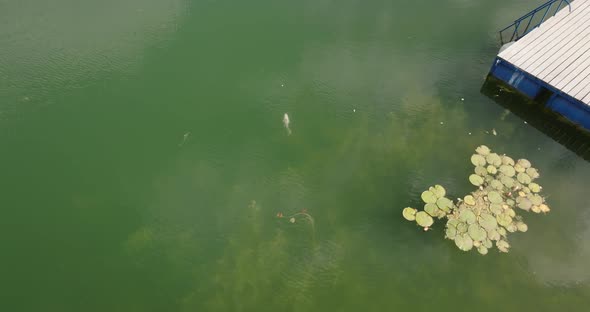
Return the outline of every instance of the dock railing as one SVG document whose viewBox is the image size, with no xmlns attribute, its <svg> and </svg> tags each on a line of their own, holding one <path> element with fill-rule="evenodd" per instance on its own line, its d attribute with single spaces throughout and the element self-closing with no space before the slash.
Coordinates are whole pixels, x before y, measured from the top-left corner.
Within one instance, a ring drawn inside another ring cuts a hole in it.
<svg viewBox="0 0 590 312">
<path fill-rule="evenodd" d="M 540 25 L 548 18 L 554 15 L 562 8 L 566 5 L 568 5 L 571 12 L 571 6 L 569 0 L 550 0 L 516 20 L 510 25 L 499 31 L 501 45 L 518 40 L 531 31 Z"/>
</svg>

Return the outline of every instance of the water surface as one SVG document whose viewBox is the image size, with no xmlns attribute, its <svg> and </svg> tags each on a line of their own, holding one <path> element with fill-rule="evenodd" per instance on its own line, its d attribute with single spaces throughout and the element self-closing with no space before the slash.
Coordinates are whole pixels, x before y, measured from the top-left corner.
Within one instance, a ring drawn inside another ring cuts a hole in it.
<svg viewBox="0 0 590 312">
<path fill-rule="evenodd" d="M 87 1 L 57 0 L 47 4 L 31 0 L 0 1 L 0 181 L 1 311 L 380 311 L 384 310 L 581 311 L 590 303 L 590 202 L 586 196 L 589 163 L 479 92 L 498 47 L 495 31 L 541 3 L 537 1 L 503 1 L 255 0 L 250 1 L 128 0 Z M 491 253 L 485 257 L 459 251 L 451 241 L 443 240 L 442 223 L 426 234 L 400 216 L 406 205 L 419 205 L 422 190 L 439 182 L 456 198 L 469 192 L 470 153 L 481 143 L 499 152 L 530 159 L 537 167 L 552 211 L 548 216 L 526 215 L 529 232 L 511 235 L 512 251 L 508 254 Z M 292 224 L 276 214 L 291 215 L 304 209 L 314 218 L 314 227 L 302 220 Z M 290 113 L 292 134 L 288 136 L 281 122 L 284 113 Z"/>
</svg>

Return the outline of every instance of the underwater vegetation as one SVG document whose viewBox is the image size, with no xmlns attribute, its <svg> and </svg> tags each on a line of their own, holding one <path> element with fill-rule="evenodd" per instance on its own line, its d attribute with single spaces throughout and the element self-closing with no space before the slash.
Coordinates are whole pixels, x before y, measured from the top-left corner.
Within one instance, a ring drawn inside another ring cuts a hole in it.
<svg viewBox="0 0 590 312">
<path fill-rule="evenodd" d="M 510 156 L 493 153 L 486 145 L 481 145 L 471 157 L 471 162 L 474 166 L 474 173 L 469 176 L 470 183 L 477 187 L 474 191 L 455 202 L 446 197 L 446 191 L 443 186 L 439 185 L 432 186 L 421 194 L 421 198 L 425 204 L 423 210 L 419 210 L 409 207 L 403 209 L 402 214 L 406 220 L 415 222 L 426 231 L 434 222 L 434 218 L 447 220 L 445 228 L 445 238 L 452 240 L 460 250 L 469 251 L 475 248 L 480 254 L 485 255 L 495 245 L 500 252 L 508 252 L 510 247 L 508 240 L 509 233 L 520 232 L 526 232 L 529 228 L 517 211 L 531 211 L 535 213 L 548 213 L 550 209 L 541 195 L 542 187 L 533 181 L 539 177 L 539 173 L 527 159 L 521 159 L 514 161 Z"/>
</svg>

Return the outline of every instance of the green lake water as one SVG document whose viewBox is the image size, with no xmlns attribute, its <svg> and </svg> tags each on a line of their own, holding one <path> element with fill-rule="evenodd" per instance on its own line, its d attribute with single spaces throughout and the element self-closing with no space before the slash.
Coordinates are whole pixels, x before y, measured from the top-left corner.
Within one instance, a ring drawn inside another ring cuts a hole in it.
<svg viewBox="0 0 590 312">
<path fill-rule="evenodd" d="M 495 32 L 543 1 L 441 0 L 299 0 L 123 0 L 79 1 L 0 0 L 0 311 L 562 311 L 585 311 L 590 304 L 590 201 L 587 194 L 590 163 L 479 92 L 499 46 Z M 530 231 L 510 236 L 511 253 L 490 252 L 487 256 L 462 252 L 444 237 L 442 222 L 426 233 L 400 216 L 403 207 L 420 204 L 420 193 L 430 185 L 442 183 L 454 198 L 473 190 L 466 177 L 473 169 L 468 157 L 480 143 L 517 158 L 526 157 L 542 172 L 540 180 L 552 209 L 549 215 L 524 214 Z M 314 218 L 313 226 L 301 218 L 294 224 L 276 214 L 288 216 L 304 210 Z M 292 134 L 288 136 L 282 122 L 284 112 L 290 115 Z"/>
</svg>

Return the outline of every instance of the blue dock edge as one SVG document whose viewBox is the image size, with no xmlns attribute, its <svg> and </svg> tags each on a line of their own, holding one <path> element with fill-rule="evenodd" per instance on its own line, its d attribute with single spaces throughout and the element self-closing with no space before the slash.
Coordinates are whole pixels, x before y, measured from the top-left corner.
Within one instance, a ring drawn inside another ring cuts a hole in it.
<svg viewBox="0 0 590 312">
<path fill-rule="evenodd" d="M 538 100 L 541 94 L 551 94 L 549 98 L 542 104 L 548 109 L 564 117 L 571 122 L 580 126 L 590 132 L 590 107 L 584 103 L 559 90 L 530 74 L 521 70 L 512 64 L 499 57 L 496 57 L 489 74 L 502 81 L 512 88 L 533 100 Z"/>
</svg>

